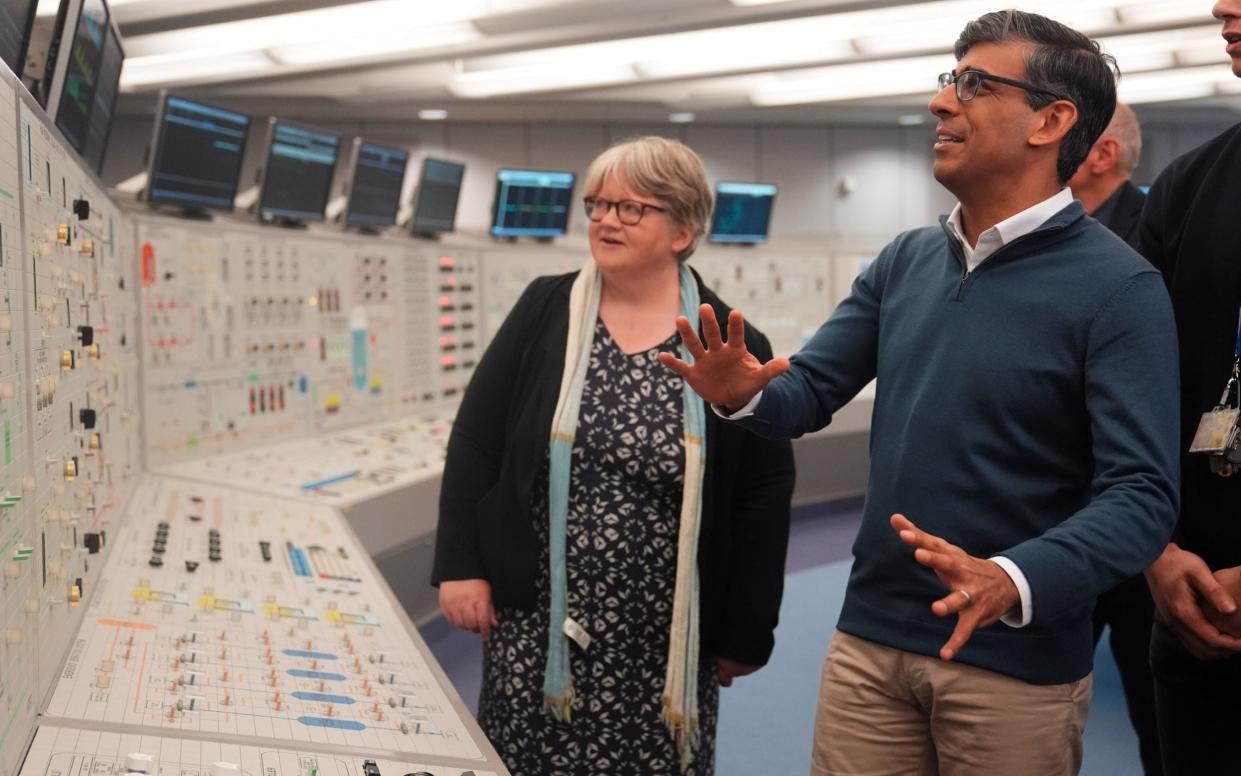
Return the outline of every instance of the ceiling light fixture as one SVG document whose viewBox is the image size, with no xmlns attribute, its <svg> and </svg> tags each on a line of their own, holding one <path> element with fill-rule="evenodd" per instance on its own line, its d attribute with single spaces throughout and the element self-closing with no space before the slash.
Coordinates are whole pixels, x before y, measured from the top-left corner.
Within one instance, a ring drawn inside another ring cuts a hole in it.
<svg viewBox="0 0 1241 776">
<path fill-rule="evenodd" d="M 125 61 L 120 78 L 120 88 L 124 91 L 139 89 L 156 85 L 188 84 L 261 73 L 270 71 L 273 65 L 271 59 L 262 52 L 232 52 L 225 55 L 207 51 L 197 50 L 187 54 L 167 54 L 130 58 Z"/>
<path fill-rule="evenodd" d="M 418 111 L 418 119 L 426 121 L 439 121 L 446 120 L 448 116 L 448 112 L 443 109 L 423 109 Z"/>
</svg>

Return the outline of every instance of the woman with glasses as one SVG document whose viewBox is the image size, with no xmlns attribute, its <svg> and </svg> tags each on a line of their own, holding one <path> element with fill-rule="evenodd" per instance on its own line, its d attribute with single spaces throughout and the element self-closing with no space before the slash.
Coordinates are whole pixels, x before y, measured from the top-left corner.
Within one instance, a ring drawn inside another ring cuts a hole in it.
<svg viewBox="0 0 1241 776">
<path fill-rule="evenodd" d="M 584 185 L 592 257 L 578 273 L 536 279 L 516 304 L 478 365 L 455 421 L 445 463 L 433 579 L 447 620 L 485 639 L 479 722 L 514 775 L 629 773 L 711 775 L 719 687 L 762 666 L 770 655 L 781 595 L 793 474 L 791 448 L 726 425 L 657 358 L 661 351 L 684 353 L 674 322 L 706 303 L 725 319 L 730 311 L 686 264 L 704 232 L 713 203 L 701 159 L 676 141 L 646 136 L 610 148 L 593 161 Z M 770 345 L 759 331 L 746 327 L 746 346 L 761 359 L 771 359 Z"/>
</svg>

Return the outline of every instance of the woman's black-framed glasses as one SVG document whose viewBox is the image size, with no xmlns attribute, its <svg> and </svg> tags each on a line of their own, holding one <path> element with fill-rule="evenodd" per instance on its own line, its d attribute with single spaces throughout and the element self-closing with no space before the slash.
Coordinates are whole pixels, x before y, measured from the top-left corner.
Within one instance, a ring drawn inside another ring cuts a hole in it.
<svg viewBox="0 0 1241 776">
<path fill-rule="evenodd" d="M 968 102 L 975 98 L 983 82 L 988 80 L 1020 88 L 1033 93 L 1045 94 L 1059 100 L 1068 98 L 1046 89 L 1021 81 L 998 76 L 974 70 L 965 70 L 958 74 L 948 72 L 940 74 L 938 78 L 938 86 L 941 91 L 949 85 L 955 84 L 955 91 L 957 99 L 962 102 Z"/>
<path fill-rule="evenodd" d="M 604 219 L 611 208 L 615 207 L 618 220 L 624 225 L 633 226 L 639 223 L 647 210 L 653 210 L 659 212 L 666 212 L 665 208 L 632 200 L 613 201 L 592 197 L 586 197 L 583 201 L 587 217 L 592 221 L 598 222 Z"/>
</svg>

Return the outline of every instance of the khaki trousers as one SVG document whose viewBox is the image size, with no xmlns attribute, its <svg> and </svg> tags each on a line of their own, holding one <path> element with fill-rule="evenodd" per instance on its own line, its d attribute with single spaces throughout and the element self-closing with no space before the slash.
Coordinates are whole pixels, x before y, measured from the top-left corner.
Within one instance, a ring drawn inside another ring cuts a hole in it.
<svg viewBox="0 0 1241 776">
<path fill-rule="evenodd" d="M 838 632 L 833 638 L 823 669 L 810 772 L 812 776 L 1076 776 L 1082 761 L 1082 737 L 1091 698 L 1092 676 L 1067 684 L 1046 686 L 1034 685 L 980 668 L 901 651 Z"/>
</svg>

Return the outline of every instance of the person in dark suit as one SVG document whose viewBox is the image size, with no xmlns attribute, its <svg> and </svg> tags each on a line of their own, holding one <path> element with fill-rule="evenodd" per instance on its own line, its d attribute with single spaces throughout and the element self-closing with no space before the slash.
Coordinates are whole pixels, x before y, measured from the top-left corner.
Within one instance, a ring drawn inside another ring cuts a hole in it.
<svg viewBox="0 0 1241 776">
<path fill-rule="evenodd" d="M 1129 716 L 1137 737 L 1145 776 L 1163 776 L 1155 709 L 1154 686 L 1149 657 L 1151 635 L 1154 619 L 1154 604 L 1144 577 L 1137 575 L 1100 596 L 1096 604 L 1093 618 L 1094 638 L 1096 646 L 1106 626 L 1111 628 L 1109 641 L 1123 684 Z M 1092 216 L 1136 249 L 1145 195 L 1129 181 L 1139 161 L 1142 143 L 1140 127 L 1136 117 L 1128 106 L 1118 102 L 1110 123 L 1068 183 L 1074 195 Z"/>
<path fill-rule="evenodd" d="M 1238 312 L 1241 305 L 1241 229 L 1237 228 L 1241 191 L 1241 124 L 1236 124 L 1170 163 L 1152 185 L 1140 227 L 1142 252 L 1163 273 L 1174 307 L 1180 351 L 1181 439 L 1181 512 L 1172 540 L 1145 574 L 1158 610 L 1151 651 L 1161 748 L 1167 776 L 1194 776 L 1238 773 L 1237 755 L 1232 741 L 1241 727 L 1241 525 L 1241 476 L 1213 467 L 1213 456 L 1188 452 L 1202 416 L 1216 405 L 1237 361 Z M 1233 74 L 1241 79 L 1241 0 L 1216 0 L 1211 11 L 1220 24 L 1220 57 L 1230 60 Z M 1208 0 L 1199 0 L 1205 14 Z"/>
<path fill-rule="evenodd" d="M 1127 105 L 1118 102 L 1112 118 L 1104 133 L 1092 147 L 1086 159 L 1068 182 L 1075 198 L 1081 201 L 1086 211 L 1137 250 L 1139 227 L 1145 196 L 1130 180 L 1140 158 L 1142 146 L 1140 126 L 1134 113 Z"/>
</svg>

